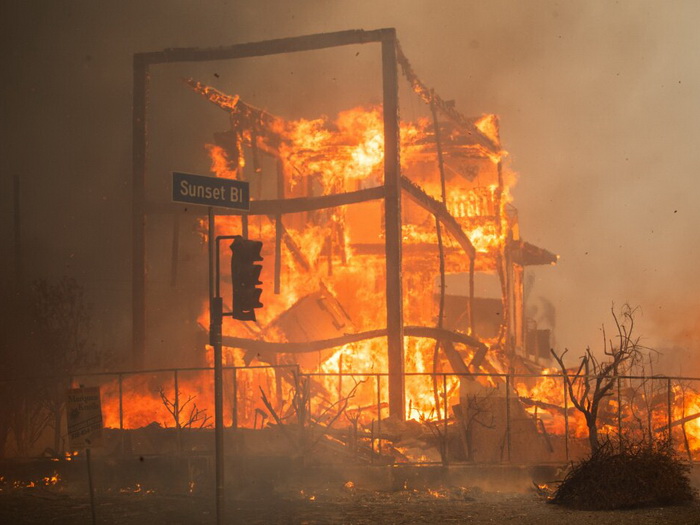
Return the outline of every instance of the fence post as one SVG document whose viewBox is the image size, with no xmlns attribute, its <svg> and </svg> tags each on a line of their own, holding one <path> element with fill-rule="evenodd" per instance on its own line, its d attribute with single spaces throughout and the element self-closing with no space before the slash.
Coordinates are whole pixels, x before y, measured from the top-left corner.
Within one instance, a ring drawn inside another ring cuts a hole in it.
<svg viewBox="0 0 700 525">
<path fill-rule="evenodd" d="M 181 451 L 181 431 L 180 416 L 179 393 L 179 385 L 178 370 L 174 368 L 174 390 L 175 388 L 174 397 L 174 408 L 176 423 L 176 451 L 179 455 Z"/>
<path fill-rule="evenodd" d="M 311 407 L 310 384 L 310 375 L 306 375 L 306 380 L 304 383 L 304 387 L 307 406 L 306 415 L 304 422 L 303 420 L 303 425 L 305 426 L 310 422 L 311 418 L 310 413 L 311 415 Z"/>
<path fill-rule="evenodd" d="M 238 403 L 237 398 L 238 394 L 237 375 L 237 367 L 233 367 L 232 374 L 232 427 L 234 430 L 238 428 Z"/>
<path fill-rule="evenodd" d="M 118 376 L 118 393 L 119 419 L 120 439 L 120 443 L 121 455 L 123 456 L 125 452 L 124 439 L 123 413 L 123 374 L 119 373 Z"/>
<path fill-rule="evenodd" d="M 443 373 L 443 392 L 444 398 L 443 402 L 444 410 L 444 464 L 447 465 L 449 461 L 448 460 L 449 447 L 448 444 L 448 406 L 447 383 L 447 375 Z"/>
<path fill-rule="evenodd" d="M 672 442 L 672 382 L 671 378 L 667 378 L 667 413 L 668 435 L 667 437 L 669 448 Z"/>
<path fill-rule="evenodd" d="M 506 413 L 506 435 L 507 457 L 507 461 L 510 462 L 511 460 L 511 425 L 510 402 L 510 391 L 511 377 L 509 372 L 506 376 L 506 389 L 505 393 Z"/>
<path fill-rule="evenodd" d="M 565 370 L 562 376 L 563 383 L 564 405 L 564 411 L 565 433 L 565 458 L 568 463 L 569 460 L 569 431 L 568 408 L 568 399 L 567 376 Z"/>
<path fill-rule="evenodd" d="M 376 377 L 377 381 L 377 423 L 378 445 L 378 453 L 381 458 L 382 437 L 381 430 L 381 375 L 377 373 Z"/>
</svg>

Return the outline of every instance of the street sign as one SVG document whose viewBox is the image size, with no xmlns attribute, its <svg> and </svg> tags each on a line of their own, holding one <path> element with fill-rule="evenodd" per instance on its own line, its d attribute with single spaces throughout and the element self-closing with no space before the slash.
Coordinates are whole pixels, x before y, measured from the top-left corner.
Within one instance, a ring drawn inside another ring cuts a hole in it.
<svg viewBox="0 0 700 525">
<path fill-rule="evenodd" d="M 249 182 L 243 181 L 176 172 L 172 172 L 172 201 L 181 202 L 217 207 L 223 207 L 241 210 L 249 210 Z"/>
<path fill-rule="evenodd" d="M 68 390 L 66 407 L 67 419 L 67 426 L 70 448 L 74 450 L 95 447 L 101 444 L 103 422 L 102 417 L 99 387 L 89 387 Z"/>
</svg>

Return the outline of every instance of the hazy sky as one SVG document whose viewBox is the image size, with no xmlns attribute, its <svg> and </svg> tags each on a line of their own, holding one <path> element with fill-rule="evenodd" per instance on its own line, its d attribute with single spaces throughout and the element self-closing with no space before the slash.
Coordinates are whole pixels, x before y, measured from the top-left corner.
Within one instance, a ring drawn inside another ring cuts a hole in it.
<svg viewBox="0 0 700 525">
<path fill-rule="evenodd" d="M 521 175 L 514 193 L 524 238 L 561 255 L 559 266 L 537 269 L 531 298 L 546 297 L 557 307 L 556 344 L 576 349 L 599 344 L 600 324 L 610 320 L 609 307 L 627 302 L 640 308 L 640 330 L 650 343 L 665 347 L 676 343 L 700 352 L 695 329 L 700 306 L 697 273 L 700 176 L 700 37 L 697 30 L 700 3 L 693 1 L 396 1 L 133 1 L 91 1 L 3 2 L 2 185 L 0 189 L 0 231 L 7 247 L 12 241 L 12 177 L 19 172 L 22 182 L 22 235 L 25 272 L 30 276 L 71 274 L 83 279 L 90 291 L 102 327 L 118 339 L 129 326 L 132 54 L 138 52 L 190 46 L 208 47 L 327 31 L 396 27 L 403 48 L 420 77 L 465 114 L 499 113 L 504 146 L 510 153 L 511 167 Z M 12 268 L 11 248 L 0 256 L 4 268 Z M 303 74 L 301 62 L 289 61 L 289 71 Z"/>
</svg>

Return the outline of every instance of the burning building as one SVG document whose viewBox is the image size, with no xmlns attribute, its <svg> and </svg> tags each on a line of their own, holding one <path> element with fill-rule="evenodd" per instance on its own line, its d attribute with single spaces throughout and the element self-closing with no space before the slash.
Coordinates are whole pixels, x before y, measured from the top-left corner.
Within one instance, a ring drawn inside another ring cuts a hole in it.
<svg viewBox="0 0 700 525">
<path fill-rule="evenodd" d="M 154 210 L 145 206 L 146 153 L 146 97 L 149 66 L 159 63 L 229 59 L 376 42 L 382 45 L 382 105 L 363 105 L 342 111 L 332 118 L 286 119 L 192 77 L 185 80 L 188 88 L 227 115 L 228 128 L 214 130 L 206 147 L 216 177 L 249 181 L 252 200 L 248 212 L 212 210 L 208 218 L 201 217 L 196 228 L 201 238 L 237 235 L 263 241 L 263 304 L 256 322 L 225 319 L 223 327 L 224 366 L 232 371 L 225 380 L 224 425 L 251 429 L 293 421 L 319 426 L 329 433 L 340 418 L 351 426 L 343 441 L 364 439 L 379 456 L 392 426 L 412 419 L 425 422 L 443 444 L 440 457 L 446 462 L 449 434 L 458 435 L 459 458 L 499 461 L 518 451 L 520 459 L 543 460 L 568 446 L 570 412 L 565 393 L 555 378 L 534 379 L 548 359 L 551 333 L 524 314 L 524 274 L 528 266 L 556 264 L 557 256 L 522 239 L 510 191 L 517 178 L 507 165 L 496 115 L 467 118 L 419 79 L 397 42 L 394 29 L 316 35 L 208 50 L 189 49 L 140 54 L 135 57 L 134 154 L 134 362 L 139 367 L 146 354 L 146 309 L 145 216 Z M 122 378 L 107 390 L 107 427 L 134 428 L 156 420 L 168 421 L 176 428 L 206 425 L 213 404 L 210 370 L 174 370 L 172 385 L 147 393 L 148 385 Z M 424 115 L 411 121 L 399 119 L 398 91 L 401 74 L 425 109 Z M 222 295 L 225 310 L 231 310 L 230 279 L 222 270 L 222 287 L 211 285 L 210 296 Z M 141 416 L 122 414 L 123 397 L 140 394 Z M 203 335 L 208 330 L 209 298 L 200 297 L 199 325 Z M 225 269 L 229 254 L 224 249 L 211 264 Z M 551 443 L 552 430 L 566 443 Z M 177 244 L 173 242 L 173 265 L 178 261 Z M 413 460 L 425 456 L 417 451 L 406 455 Z"/>
<path fill-rule="evenodd" d="M 400 124 L 401 192 L 400 205 L 401 243 L 389 244 L 384 221 L 388 204 L 383 182 L 384 150 L 382 108 L 361 106 L 341 113 L 331 122 L 324 118 L 288 122 L 190 78 L 191 88 L 230 114 L 231 129 L 214 134 L 215 143 L 207 145 L 216 176 L 250 180 L 253 194 L 273 193 L 274 198 L 256 200 L 247 214 L 217 220 L 217 234 L 236 232 L 264 241 L 266 260 L 272 260 L 263 277 L 267 287 L 264 316 L 254 327 L 235 321 L 227 327 L 224 342 L 232 351 L 233 363 L 299 364 L 306 372 L 364 374 L 387 373 L 392 365 L 400 370 L 389 382 L 389 393 L 400 392 L 389 404 L 390 414 L 411 418 L 411 409 L 427 417 L 433 402 L 430 385 L 407 382 L 405 373 L 503 373 L 518 363 L 537 360 L 549 350 L 549 341 L 526 337 L 523 301 L 523 270 L 530 264 L 553 264 L 557 257 L 520 239 L 517 214 L 510 202 L 509 188 L 516 178 L 504 168 L 496 115 L 440 121 L 432 93 L 426 97 L 434 118 Z M 405 347 L 391 357 L 386 339 L 387 281 L 401 279 L 401 326 Z M 477 285 L 482 281 L 501 293 L 490 297 Z M 388 266 L 391 251 L 399 252 L 400 265 Z M 401 55 L 405 71 L 410 71 L 407 60 Z"/>
<path fill-rule="evenodd" d="M 256 323 L 227 320 L 224 327 L 225 365 L 266 367 L 241 395 L 236 413 L 237 424 L 252 422 L 260 402 L 245 401 L 246 394 L 257 398 L 257 381 L 269 382 L 281 410 L 290 383 L 288 366 L 310 375 L 314 401 L 322 411 L 352 394 L 356 405 L 373 408 L 375 421 L 389 414 L 395 418 L 440 418 L 479 382 L 494 388 L 493 375 L 537 370 L 530 367 L 547 356 L 549 331 L 538 329 L 524 317 L 523 276 L 526 266 L 556 263 L 556 255 L 522 240 L 510 190 L 517 177 L 503 163 L 507 155 L 500 142 L 498 116 L 465 117 L 417 77 L 390 30 L 349 32 L 266 43 L 252 54 L 266 54 L 270 46 L 288 50 L 380 40 L 383 49 L 384 105 L 347 109 L 333 118 L 286 120 L 191 78 L 186 84 L 229 115 L 229 129 L 216 131 L 207 147 L 215 176 L 249 181 L 253 198 L 249 212 L 217 213 L 215 235 L 241 234 L 264 242 L 264 307 Z M 398 119 L 398 69 L 427 108 L 427 115 L 411 123 Z M 142 277 L 139 266 L 140 232 L 135 233 L 135 348 L 138 363 L 145 352 Z"/>
</svg>

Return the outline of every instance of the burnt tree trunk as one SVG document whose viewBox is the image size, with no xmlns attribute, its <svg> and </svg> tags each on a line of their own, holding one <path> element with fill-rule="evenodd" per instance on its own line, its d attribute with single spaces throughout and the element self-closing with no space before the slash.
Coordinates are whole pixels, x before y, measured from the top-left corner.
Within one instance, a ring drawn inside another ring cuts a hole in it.
<svg viewBox="0 0 700 525">
<path fill-rule="evenodd" d="M 588 435 L 589 443 L 591 448 L 591 452 L 594 453 L 598 450 L 599 446 L 597 425 L 596 424 L 597 415 L 588 413 L 589 414 L 585 414 L 586 424 L 587 424 L 589 436 Z"/>
</svg>

